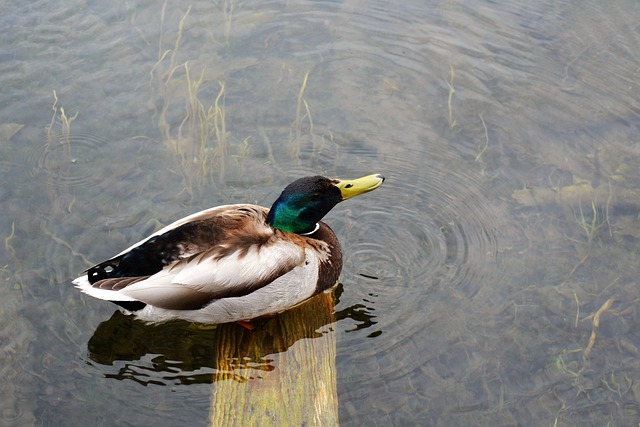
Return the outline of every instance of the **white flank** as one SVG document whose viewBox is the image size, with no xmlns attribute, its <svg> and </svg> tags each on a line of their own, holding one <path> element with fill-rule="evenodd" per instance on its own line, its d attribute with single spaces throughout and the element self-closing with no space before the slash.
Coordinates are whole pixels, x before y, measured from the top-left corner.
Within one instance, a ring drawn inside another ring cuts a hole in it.
<svg viewBox="0 0 640 427">
<path fill-rule="evenodd" d="M 275 314 L 286 310 L 306 300 L 314 294 L 318 278 L 319 262 L 315 254 L 308 251 L 306 259 L 308 264 L 304 263 L 267 285 L 245 296 L 216 299 L 200 310 L 171 310 L 158 308 L 148 305 L 143 309 L 135 313 L 138 318 L 149 323 L 159 323 L 171 320 L 178 319 L 209 324 L 233 322 L 243 320 L 247 321 L 258 317 Z"/>
<path fill-rule="evenodd" d="M 125 287 L 120 292 L 133 298 L 151 303 L 162 293 L 161 299 L 166 299 L 173 288 L 178 295 L 181 288 L 186 287 L 204 292 L 217 293 L 246 288 L 271 276 L 272 271 L 280 265 L 304 265 L 305 257 L 305 251 L 291 242 L 283 242 L 263 248 L 252 247 L 244 257 L 239 257 L 239 252 L 235 252 L 217 261 L 211 258 L 200 261 L 195 259 L 188 263 L 174 267 L 168 267 L 144 280 Z"/>
</svg>

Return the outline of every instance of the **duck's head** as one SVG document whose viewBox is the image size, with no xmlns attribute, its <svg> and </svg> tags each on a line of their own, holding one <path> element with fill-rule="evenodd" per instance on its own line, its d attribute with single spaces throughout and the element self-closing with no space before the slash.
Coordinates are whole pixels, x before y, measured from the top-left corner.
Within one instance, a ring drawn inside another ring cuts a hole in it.
<svg viewBox="0 0 640 427">
<path fill-rule="evenodd" d="M 374 190 L 382 184 L 385 178 L 380 174 L 373 174 L 358 179 L 350 180 L 332 179 L 320 176 L 314 176 L 301 178 L 288 185 L 271 207 L 266 221 L 271 227 L 285 231 L 301 234 L 313 232 L 316 228 L 319 221 L 338 203 L 349 198 Z"/>
</svg>

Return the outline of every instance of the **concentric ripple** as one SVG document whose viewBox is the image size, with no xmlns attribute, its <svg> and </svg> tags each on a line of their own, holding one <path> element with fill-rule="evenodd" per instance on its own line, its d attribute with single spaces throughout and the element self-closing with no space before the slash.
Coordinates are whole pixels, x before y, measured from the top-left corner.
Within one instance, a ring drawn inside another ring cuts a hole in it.
<svg viewBox="0 0 640 427">
<path fill-rule="evenodd" d="M 406 158 L 388 157 L 386 164 L 392 172 L 383 186 L 375 192 L 352 201 L 361 204 L 340 218 L 336 226 L 346 257 L 343 275 L 344 292 L 336 309 L 345 333 L 340 348 L 346 365 L 358 363 L 359 367 L 350 377 L 346 368 L 344 381 L 371 385 L 382 378 L 397 377 L 412 371 L 434 355 L 430 350 L 435 343 L 418 337 L 431 324 L 455 325 L 457 319 L 447 317 L 465 304 L 470 304 L 482 287 L 499 279 L 498 261 L 501 207 L 488 202 L 495 199 L 481 174 L 458 163 L 460 167 L 451 167 L 458 154 L 447 151 L 437 152 L 437 146 L 427 159 L 415 159 L 424 165 L 411 164 Z M 439 334 L 441 340 L 448 335 Z"/>
<path fill-rule="evenodd" d="M 31 153 L 33 157 L 29 163 L 32 164 L 31 177 L 54 186 L 76 187 L 85 185 L 95 173 L 96 167 L 105 161 L 105 151 L 108 144 L 99 138 L 89 134 L 73 134 L 68 136 L 56 135 L 51 136 L 43 148 Z"/>
</svg>

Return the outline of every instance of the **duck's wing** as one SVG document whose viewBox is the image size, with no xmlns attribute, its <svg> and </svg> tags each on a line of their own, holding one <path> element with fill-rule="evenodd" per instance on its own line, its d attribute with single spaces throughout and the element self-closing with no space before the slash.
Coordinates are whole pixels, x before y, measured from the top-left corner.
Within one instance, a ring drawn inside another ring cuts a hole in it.
<svg viewBox="0 0 640 427">
<path fill-rule="evenodd" d="M 216 249 L 193 255 L 143 280 L 135 282 L 123 288 L 119 292 L 124 295 L 153 306 L 170 309 L 198 309 L 217 299 L 244 296 L 268 284 L 297 267 L 305 264 L 305 250 L 290 242 L 255 243 L 248 250 L 239 249 L 220 258 Z"/>
<path fill-rule="evenodd" d="M 198 309 L 216 299 L 246 295 L 305 263 L 305 249 L 265 224 L 266 208 L 252 205 L 230 205 L 209 210 L 193 215 L 168 226 L 119 255 L 88 270 L 86 278 L 88 283 L 76 283 L 83 291 L 99 298 L 114 301 L 139 301 L 153 306 L 170 309 Z"/>
</svg>

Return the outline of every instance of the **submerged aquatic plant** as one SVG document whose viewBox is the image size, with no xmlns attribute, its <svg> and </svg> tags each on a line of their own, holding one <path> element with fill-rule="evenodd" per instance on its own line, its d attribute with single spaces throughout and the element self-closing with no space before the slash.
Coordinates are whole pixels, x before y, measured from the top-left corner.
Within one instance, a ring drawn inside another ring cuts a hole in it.
<svg viewBox="0 0 640 427">
<path fill-rule="evenodd" d="M 587 243 L 590 245 L 604 227 L 608 225 L 609 221 L 607 209 L 604 210 L 604 216 L 600 212 L 601 210 L 598 206 L 595 201 L 591 201 L 591 215 L 585 215 L 581 202 L 578 206 L 580 215 L 577 219 L 578 224 L 584 232 L 587 239 Z"/>
<path fill-rule="evenodd" d="M 17 260 L 16 252 L 13 246 L 13 241 L 15 234 L 15 221 L 13 221 L 11 225 L 11 231 L 9 235 L 8 235 L 4 238 L 4 242 L 5 252 L 9 254 L 14 261 Z"/>
<path fill-rule="evenodd" d="M 229 167 L 231 161 L 242 172 L 251 147 L 249 137 L 233 141 L 228 130 L 225 97 L 228 88 L 223 77 L 229 65 L 210 65 L 197 60 L 180 60 L 182 45 L 186 39 L 187 22 L 191 11 L 189 6 L 179 20 L 175 37 L 168 48 L 164 47 L 167 42 L 162 35 L 159 42 L 157 61 L 150 71 L 151 96 L 156 107 L 156 118 L 163 143 L 170 151 L 175 161 L 172 171 L 182 177 L 184 191 L 191 195 L 205 188 L 224 182 L 230 173 L 235 173 L 234 168 Z M 289 131 L 288 155 L 298 163 L 306 143 L 311 154 L 317 156 L 324 148 L 324 136 L 314 135 L 314 124 L 309 103 L 305 97 L 310 75 L 307 70 L 298 89 L 295 117 Z M 224 36 L 228 44 L 235 1 L 229 0 L 222 5 L 222 13 L 225 18 Z M 265 133 L 262 138 L 267 151 L 268 161 L 277 168 L 272 148 Z M 161 15 L 161 30 L 164 34 L 167 4 L 165 0 Z"/>
<path fill-rule="evenodd" d="M 193 79 L 191 75 L 188 61 L 184 65 L 187 89 L 187 97 L 186 114 L 177 131 L 177 138 L 172 141 L 176 153 L 180 154 L 183 164 L 183 171 L 187 172 L 196 169 L 195 174 L 187 174 L 191 184 L 197 187 L 206 182 L 192 182 L 196 180 L 204 180 L 213 170 L 212 166 L 213 161 L 218 160 L 219 177 L 220 181 L 224 181 L 225 171 L 225 164 L 228 153 L 228 135 L 226 129 L 224 104 L 225 86 L 224 82 L 218 81 L 220 89 L 213 103 L 207 106 L 199 99 L 198 95 L 204 82 L 204 68 L 197 79 Z M 209 146 L 213 141 L 215 148 Z"/>
<path fill-rule="evenodd" d="M 71 124 L 75 121 L 79 114 L 78 112 L 71 116 L 67 116 L 63 107 L 58 105 L 59 100 L 56 91 L 53 89 L 53 95 L 54 101 L 51 108 L 53 112 L 50 123 L 46 128 L 46 141 L 44 145 L 44 152 L 42 164 L 42 171 L 46 174 L 47 180 L 47 189 L 49 200 L 51 204 L 50 217 L 63 216 L 73 202 L 73 200 L 69 201 L 69 192 L 62 189 L 60 180 L 55 179 L 55 176 L 67 176 L 70 166 L 73 162 L 71 154 Z M 62 157 L 58 158 L 50 154 L 55 150 L 62 149 Z M 45 161 L 50 155 L 58 160 L 51 165 Z M 59 131 L 56 131 L 56 124 L 59 124 Z"/>
<path fill-rule="evenodd" d="M 309 74 L 309 72 L 306 72 L 299 92 L 298 94 L 296 112 L 296 117 L 294 123 L 295 135 L 295 142 L 299 150 L 300 141 L 302 121 L 304 118 L 301 113 L 302 108 L 302 103 L 304 102 L 306 109 L 307 113 L 306 117 L 308 117 L 311 128 L 312 126 L 312 122 L 310 114 L 308 105 L 306 101 L 303 97 L 307 85 Z"/>
<path fill-rule="evenodd" d="M 453 116 L 453 95 L 455 91 L 453 83 L 454 83 L 454 68 L 452 64 L 450 64 L 450 78 L 448 82 L 449 89 L 448 96 L 448 118 L 449 128 L 454 129 L 457 123 Z"/>
<path fill-rule="evenodd" d="M 183 36 L 186 20 L 192 8 L 188 7 L 179 23 L 176 38 L 172 49 L 163 50 L 161 38 L 157 61 L 150 72 L 150 80 L 153 92 L 157 93 L 161 100 L 161 106 L 157 112 L 158 122 L 164 144 L 175 154 L 177 165 L 175 172 L 183 178 L 183 187 L 190 195 L 209 184 L 214 184 L 214 174 L 215 170 L 220 183 L 225 181 L 225 165 L 229 152 L 229 144 L 224 103 L 225 82 L 218 80 L 219 90 L 214 100 L 210 103 L 203 102 L 201 98 L 212 80 L 207 78 L 207 68 L 203 66 L 195 73 L 189 60 L 178 64 L 177 56 Z M 185 105 L 179 125 L 171 114 L 175 114 L 177 103 Z M 161 19 L 164 27 L 164 18 L 165 2 Z"/>
<path fill-rule="evenodd" d="M 50 152 L 53 148 L 54 142 L 58 142 L 64 146 L 65 159 L 70 162 L 70 153 L 71 149 L 70 144 L 71 125 L 78 116 L 79 112 L 77 112 L 72 116 L 67 116 L 63 106 L 58 107 L 58 99 L 56 91 L 52 90 L 54 101 L 52 107 L 53 113 L 50 123 L 47 127 L 47 138 L 45 146 L 45 152 Z M 60 132 L 56 133 L 54 129 L 57 122 L 60 124 Z"/>
<path fill-rule="evenodd" d="M 303 145 L 307 138 L 310 145 L 310 151 L 313 155 L 317 155 L 323 150 L 325 139 L 325 135 L 319 135 L 315 133 L 314 124 L 309 103 L 304 96 L 308 83 L 310 72 L 306 71 L 297 97 L 296 111 L 296 115 L 290 129 L 289 146 L 289 155 L 299 163 Z M 303 136 L 303 128 L 306 120 L 308 127 L 307 129 L 308 135 Z M 329 130 L 327 136 L 333 143 L 333 136 Z"/>
</svg>

